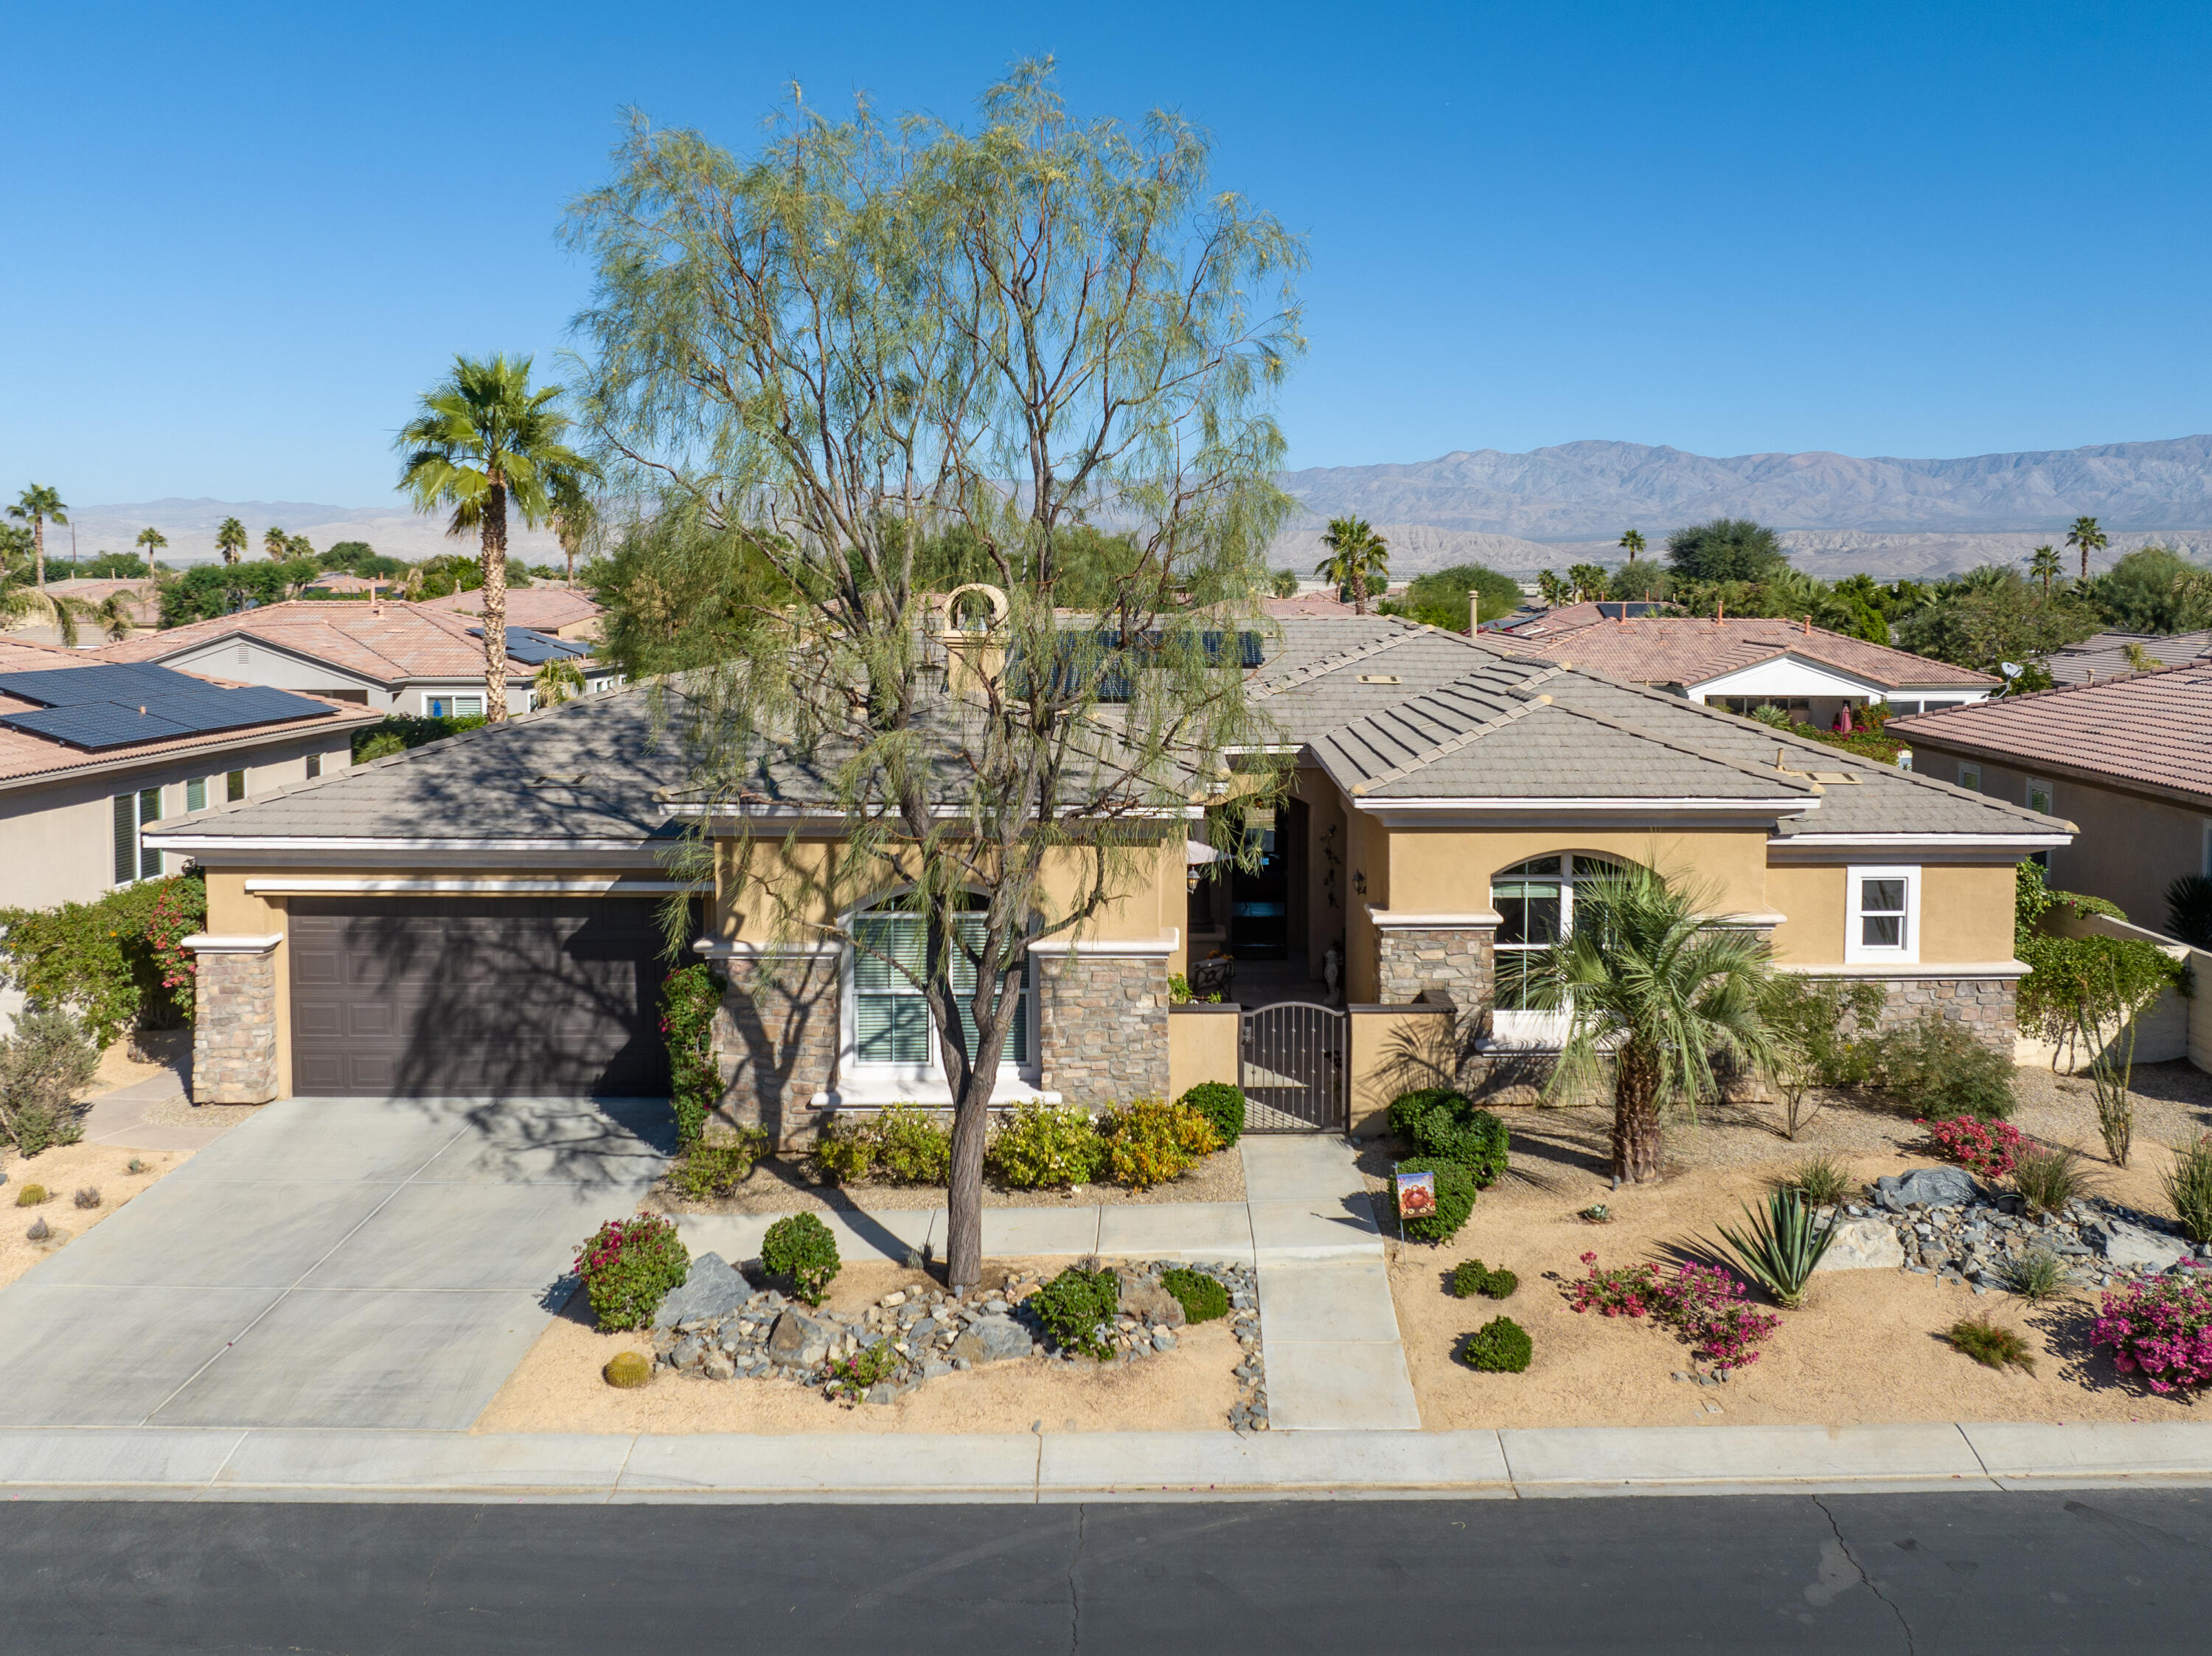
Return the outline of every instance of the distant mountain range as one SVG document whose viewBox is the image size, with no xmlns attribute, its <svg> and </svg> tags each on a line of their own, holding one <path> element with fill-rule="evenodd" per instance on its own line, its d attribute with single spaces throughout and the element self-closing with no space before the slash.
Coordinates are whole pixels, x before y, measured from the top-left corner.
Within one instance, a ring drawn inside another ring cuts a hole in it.
<svg viewBox="0 0 2212 1656">
<path fill-rule="evenodd" d="M 171 566 L 216 559 L 214 536 L 225 518 L 238 517 L 249 532 L 248 559 L 259 558 L 264 531 L 276 525 L 289 535 L 304 535 L 320 550 L 341 541 L 366 541 L 377 553 L 412 561 L 442 553 L 476 551 L 475 537 L 455 540 L 446 534 L 447 517 L 413 513 L 398 505 L 357 508 L 295 501 L 226 501 L 173 498 L 149 502 L 83 507 L 72 511 L 70 528 L 49 525 L 46 539 L 50 555 L 67 554 L 73 528 L 78 554 L 136 551 L 135 537 L 146 526 L 159 529 L 170 543 L 160 555 Z M 546 531 L 532 531 L 510 524 L 509 550 L 529 562 L 561 562 L 562 556 L 556 537 Z"/>
<path fill-rule="evenodd" d="M 1351 513 L 1366 518 L 1392 541 L 1394 569 L 1417 570 L 1466 559 L 1522 570 L 1580 561 L 1620 561 L 1615 543 L 1625 529 L 1639 528 L 1656 554 L 1672 529 L 1717 516 L 1751 517 L 1781 530 L 1796 561 L 1816 574 L 1860 569 L 1887 575 L 1937 573 L 2021 555 L 2037 543 L 2058 542 L 2075 516 L 2097 516 L 2114 543 L 2106 558 L 2157 540 L 2200 556 L 2212 554 L 2212 434 L 2172 440 L 1948 459 L 1860 458 L 1824 452 L 1710 458 L 1669 447 L 1582 440 L 1521 454 L 1464 450 L 1419 464 L 1312 469 L 1286 474 L 1283 482 L 1307 509 L 1276 547 L 1278 562 L 1313 562 L 1326 519 Z"/>
</svg>

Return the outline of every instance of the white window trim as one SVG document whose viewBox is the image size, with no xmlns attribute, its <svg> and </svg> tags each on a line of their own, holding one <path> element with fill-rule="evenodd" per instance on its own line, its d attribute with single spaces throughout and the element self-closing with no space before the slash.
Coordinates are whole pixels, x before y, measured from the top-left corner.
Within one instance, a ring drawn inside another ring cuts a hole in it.
<svg viewBox="0 0 2212 1656">
<path fill-rule="evenodd" d="M 925 1004 L 929 1020 L 926 1063 L 917 1065 L 860 1060 L 857 1054 L 856 946 L 848 942 L 839 952 L 840 974 L 838 1081 L 833 1101 L 848 1106 L 912 1101 L 948 1107 L 955 1101 L 943 1069 L 934 1009 Z M 1041 1097 L 1056 1102 L 1058 1095 L 1040 1092 L 1041 1004 L 1034 958 L 1025 958 L 1023 968 L 1030 1009 L 1029 1052 L 1023 1060 L 999 1065 L 994 1103 L 1012 1103 Z M 898 893 L 890 893 L 842 916 L 842 923 L 848 930 L 856 919 L 895 900 Z"/>
<path fill-rule="evenodd" d="M 1982 767 L 1978 762 L 1961 761 L 1959 766 L 1958 786 L 1963 789 L 1978 793 L 1982 792 Z"/>
<path fill-rule="evenodd" d="M 1917 865 L 1854 865 L 1847 868 L 1846 919 L 1844 961 L 1851 964 L 1884 961 L 1916 962 L 1919 960 L 1921 868 Z M 1894 948 L 1863 944 L 1862 900 L 1863 882 L 1877 879 L 1902 879 L 1905 883 L 1905 936 L 1902 946 Z"/>
<path fill-rule="evenodd" d="M 2036 810 L 2046 815 L 2055 815 L 2055 789 L 2050 780 L 2029 775 L 2025 780 L 2023 802 L 2028 809 Z M 2033 804 L 2034 797 L 2039 789 L 2047 803 L 2039 808 Z"/>
<path fill-rule="evenodd" d="M 1563 1048 L 1573 1021 L 1571 1008 L 1541 1010 L 1492 1008 L 1491 1035 L 1486 1049 L 1556 1052 Z M 1603 858 L 1626 867 L 1626 862 L 1607 853 L 1567 851 L 1553 853 L 1561 858 L 1560 937 L 1572 935 L 1576 884 L 1580 877 L 1572 871 L 1575 858 Z M 1496 957 L 1498 954 L 1527 952 L 1514 949 L 1501 949 L 1493 943 L 1493 1000 L 1495 997 Z M 1491 876 L 1493 910 L 1495 883 L 1512 870 L 1498 870 Z"/>
<path fill-rule="evenodd" d="M 424 691 L 422 700 L 423 714 L 427 717 L 480 717 L 485 714 L 484 692 L 438 691 Z M 453 703 L 454 711 L 449 714 L 441 715 L 433 711 L 434 704 L 441 701 Z M 474 713 L 465 711 L 460 705 L 465 701 L 475 702 Z"/>
</svg>

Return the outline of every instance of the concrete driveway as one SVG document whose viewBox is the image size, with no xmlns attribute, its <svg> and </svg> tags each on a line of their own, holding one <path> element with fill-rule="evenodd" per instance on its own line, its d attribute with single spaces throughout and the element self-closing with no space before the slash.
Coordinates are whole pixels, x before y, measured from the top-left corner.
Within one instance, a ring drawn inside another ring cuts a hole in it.
<svg viewBox="0 0 2212 1656">
<path fill-rule="evenodd" d="M 673 1148 L 667 1106 L 660 1101 L 294 1101 L 272 1104 L 0 1293 L 0 1426 L 354 1427 L 465 1430 L 550 1320 L 549 1290 L 562 1280 L 576 1246 L 602 1220 L 630 1213 Z"/>
</svg>

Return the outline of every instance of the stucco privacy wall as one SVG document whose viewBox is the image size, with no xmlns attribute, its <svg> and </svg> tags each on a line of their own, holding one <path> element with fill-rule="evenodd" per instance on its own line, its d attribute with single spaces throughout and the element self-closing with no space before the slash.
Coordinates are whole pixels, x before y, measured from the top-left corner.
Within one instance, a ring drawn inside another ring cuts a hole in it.
<svg viewBox="0 0 2212 1656">
<path fill-rule="evenodd" d="M 1169 1020 L 1169 1095 L 1176 1097 L 1201 1083 L 1212 1082 L 1235 1085 L 1239 1083 L 1239 1053 L 1242 1008 L 1227 1003 L 1217 1004 L 1197 1004 L 1170 1006 Z"/>
</svg>

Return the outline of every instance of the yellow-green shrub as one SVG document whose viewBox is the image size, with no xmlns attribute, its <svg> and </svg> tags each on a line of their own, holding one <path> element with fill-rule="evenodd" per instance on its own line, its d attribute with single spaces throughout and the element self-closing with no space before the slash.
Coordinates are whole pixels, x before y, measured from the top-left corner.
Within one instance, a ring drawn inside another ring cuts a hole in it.
<svg viewBox="0 0 2212 1656">
<path fill-rule="evenodd" d="M 1200 1158 L 1221 1148 L 1221 1141 L 1212 1122 L 1198 1109 L 1155 1098 L 1136 1099 L 1100 1117 L 1097 1128 L 1105 1144 L 1107 1173 L 1114 1182 L 1135 1189 L 1145 1189 L 1181 1175 Z"/>
</svg>

